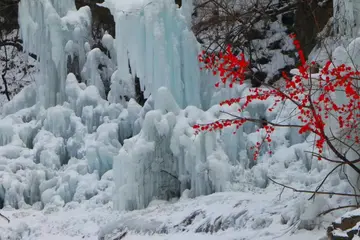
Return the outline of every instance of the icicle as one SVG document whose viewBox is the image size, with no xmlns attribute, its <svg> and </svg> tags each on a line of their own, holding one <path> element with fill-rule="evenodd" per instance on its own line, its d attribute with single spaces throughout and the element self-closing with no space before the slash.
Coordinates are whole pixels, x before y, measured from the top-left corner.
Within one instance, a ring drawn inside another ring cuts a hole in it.
<svg viewBox="0 0 360 240">
<path fill-rule="evenodd" d="M 81 69 L 85 61 L 85 56 L 84 43 L 89 37 L 89 29 L 91 22 L 91 13 L 89 7 L 84 7 L 76 11 L 74 0 L 56 1 L 58 0 L 22 0 L 19 4 L 19 23 L 25 51 L 31 52 L 36 54 L 40 63 L 40 72 L 41 76 L 37 79 L 37 102 L 46 108 L 50 107 L 63 102 L 65 98 L 65 84 L 67 72 L 66 64 L 67 58 L 66 54 L 74 54 L 78 56 L 79 60 L 77 64 L 81 65 L 77 69 Z M 73 53 L 66 53 L 66 50 L 73 50 Z M 71 39 L 74 44 L 67 44 Z"/>
<path fill-rule="evenodd" d="M 122 1 L 111 0 L 107 0 L 101 5 L 109 8 L 115 19 L 116 23 L 116 42 L 118 70 L 113 78 L 113 84 L 110 95 L 115 96 L 120 96 L 118 85 L 131 81 L 135 74 L 140 78 L 141 87 L 144 91 L 145 97 L 155 94 L 160 87 L 164 87 L 168 88 L 181 108 L 189 105 L 193 105 L 201 107 L 201 95 L 202 91 L 199 64 L 197 58 L 200 47 L 193 33 L 191 32 L 189 19 L 191 15 L 191 10 L 192 6 L 191 1 L 185 1 L 183 6 L 180 10 L 173 1 L 158 0 L 154 1 L 135 1 L 130 3 Z M 129 59 L 131 68 L 132 78 L 129 73 Z"/>
</svg>

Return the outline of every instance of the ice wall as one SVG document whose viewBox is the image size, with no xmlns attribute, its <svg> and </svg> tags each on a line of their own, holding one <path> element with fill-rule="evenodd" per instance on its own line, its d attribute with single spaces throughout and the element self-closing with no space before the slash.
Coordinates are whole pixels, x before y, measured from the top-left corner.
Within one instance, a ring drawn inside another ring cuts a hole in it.
<svg viewBox="0 0 360 240">
<path fill-rule="evenodd" d="M 181 193 L 186 189 L 191 190 L 191 196 L 207 195 L 215 192 L 224 191 L 229 183 L 230 167 L 229 159 L 219 143 L 217 134 L 206 134 L 195 138 L 191 126 L 199 119 L 203 118 L 207 115 L 201 110 L 194 107 L 188 107 L 183 110 L 179 108 L 174 99 L 166 88 L 160 88 L 156 94 L 157 98 L 154 104 L 158 106 L 155 110 L 151 110 L 145 115 L 140 133 L 132 138 L 125 141 L 118 156 L 114 160 L 114 170 L 115 190 L 114 203 L 116 208 L 122 210 L 132 210 L 146 207 L 154 198 L 169 200 L 180 197 Z"/>
<path fill-rule="evenodd" d="M 115 19 L 116 23 L 116 37 L 115 44 L 116 48 L 118 69 L 113 79 L 109 100 L 117 102 L 123 86 L 131 86 L 132 78 L 129 72 L 129 59 L 133 77 L 136 74 L 140 79 L 141 87 L 145 92 L 145 97 L 155 94 L 160 87 L 164 87 L 168 88 L 181 108 L 190 105 L 194 105 L 201 108 L 201 76 L 197 59 L 200 47 L 190 29 L 191 13 L 191 1 L 184 1 L 183 6 L 180 10 L 174 2 L 174 1 L 162 0 L 151 1 L 147 0 L 128 1 L 106 0 L 101 6 L 109 8 Z"/>
<path fill-rule="evenodd" d="M 41 207 L 54 204 L 61 205 L 73 201 L 81 201 L 91 198 L 101 198 L 95 201 L 110 201 L 112 189 L 108 188 L 112 183 L 112 170 L 113 160 L 118 154 L 124 140 L 134 135 L 133 131 L 135 122 L 139 115 L 141 108 L 134 100 L 130 100 L 125 108 L 122 104 L 111 104 L 102 98 L 100 93 L 94 85 L 87 86 L 83 83 L 79 84 L 73 73 L 67 76 L 65 84 L 65 103 L 45 109 L 25 104 L 25 100 L 34 100 L 27 95 L 35 93 L 33 87 L 26 88 L 15 98 L 4 106 L 5 113 L 0 121 L 0 206 L 11 206 L 15 208 L 20 208 L 35 204 Z M 102 194 L 106 190 L 106 195 Z"/>
<path fill-rule="evenodd" d="M 37 90 L 37 102 L 45 108 L 61 104 L 65 99 L 65 84 L 67 72 L 67 66 L 68 54 L 72 57 L 77 56 L 78 61 L 72 64 L 77 64 L 80 70 L 85 62 L 85 54 L 84 43 L 89 40 L 89 29 L 91 26 L 91 13 L 89 7 L 83 7 L 77 11 L 73 0 L 66 0 L 62 1 L 54 0 L 22 0 L 19 4 L 19 21 L 21 32 L 21 37 L 24 42 L 24 49 L 37 55 L 40 66 L 40 77 L 36 78 Z"/>
<path fill-rule="evenodd" d="M 226 190 L 233 181 L 231 170 L 234 166 L 240 166 L 245 169 L 255 168 L 256 162 L 252 161 L 253 155 L 251 148 L 264 137 L 264 131 L 254 132 L 259 127 L 250 122 L 233 134 L 235 128 L 229 128 L 220 133 L 201 134 L 195 137 L 191 126 L 197 122 L 212 122 L 219 118 L 229 118 L 219 111 L 224 109 L 230 113 L 239 114 L 236 105 L 229 108 L 221 108 L 216 104 L 221 100 L 248 94 L 247 85 L 230 89 L 220 89 L 214 92 L 213 84 L 217 79 L 200 72 L 197 57 L 199 50 L 199 45 L 190 29 L 192 1 L 183 1 L 182 9 L 177 8 L 173 1 L 162 0 L 148 1 L 125 1 L 107 0 L 101 5 L 110 9 L 116 20 L 116 39 L 109 44 L 116 49 L 117 63 L 118 67 L 112 78 L 111 89 L 108 98 L 110 102 L 120 102 L 119 96 L 130 92 L 135 74 L 140 77 L 141 86 L 149 100 L 145 105 L 134 125 L 134 132 L 139 132 L 136 136 L 125 140 L 119 154 L 114 160 L 114 172 L 115 188 L 114 203 L 116 208 L 131 210 L 145 207 L 154 199 L 169 199 L 179 197 L 186 188 L 193 197 Z M 261 154 L 266 157 L 266 152 L 285 144 L 294 144 L 303 142 L 306 138 L 290 130 L 284 130 L 273 143 L 262 147 Z M 256 118 L 265 117 L 267 108 L 271 105 L 271 102 L 253 104 L 244 115 Z M 266 171 L 260 168 L 254 177 L 256 186 L 267 187 Z M 266 119 L 272 120 L 277 116 L 271 113 Z M 285 121 L 293 121 L 286 116 L 278 119 Z M 201 108 L 210 110 L 204 112 Z M 131 74 L 129 70 L 130 62 Z"/>
<path fill-rule="evenodd" d="M 40 70 L 36 78 L 36 83 L 24 89 L 11 101 L 2 108 L 0 126 L 0 170 L 0 179 L 5 180 L 0 182 L 0 206 L 7 205 L 17 208 L 38 203 L 42 206 L 49 204 L 63 204 L 68 202 L 85 200 L 98 194 L 96 184 L 102 179 L 111 176 L 113 157 L 117 155 L 125 138 L 133 136 L 134 123 L 138 116 L 141 108 L 133 99 L 123 104 L 105 101 L 111 76 L 116 68 L 116 60 L 112 61 L 98 49 L 90 49 L 89 40 L 89 32 L 91 25 L 90 9 L 86 7 L 76 10 L 73 0 L 21 0 L 19 7 L 19 20 L 25 50 L 34 53 L 38 56 Z M 28 178 L 18 178 L 18 167 L 11 168 L 7 167 L 11 162 L 15 165 L 24 164 L 28 166 L 25 172 Z M 106 47 L 114 54 L 112 40 L 108 35 L 103 40 Z M 79 84 L 79 78 L 74 74 L 80 74 L 83 82 Z M 88 179 L 94 181 L 87 184 Z M 99 65 L 105 66 L 100 70 Z M 69 63 L 73 67 L 69 70 Z M 79 72 L 70 72 L 75 69 Z"/>
</svg>

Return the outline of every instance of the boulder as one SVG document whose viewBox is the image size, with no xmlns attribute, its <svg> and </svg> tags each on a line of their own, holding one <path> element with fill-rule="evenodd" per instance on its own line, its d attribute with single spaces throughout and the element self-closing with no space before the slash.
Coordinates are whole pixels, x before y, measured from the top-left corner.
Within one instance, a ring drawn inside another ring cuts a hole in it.
<svg viewBox="0 0 360 240">
<path fill-rule="evenodd" d="M 359 232 L 360 224 L 360 209 L 358 209 L 348 213 L 342 217 L 333 222 L 328 228 L 327 231 L 327 235 L 329 240 L 352 240 L 360 238 L 360 230 Z"/>
</svg>

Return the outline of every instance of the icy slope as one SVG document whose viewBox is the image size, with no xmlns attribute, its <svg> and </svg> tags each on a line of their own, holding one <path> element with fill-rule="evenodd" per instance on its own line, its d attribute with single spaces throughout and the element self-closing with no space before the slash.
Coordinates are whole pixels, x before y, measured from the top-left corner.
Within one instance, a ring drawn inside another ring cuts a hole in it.
<svg viewBox="0 0 360 240">
<path fill-rule="evenodd" d="M 180 239 L 189 238 L 198 240 L 207 239 L 222 239 L 226 240 L 241 239 L 249 239 L 268 240 L 272 239 L 287 240 L 303 239 L 305 238 L 317 240 L 324 236 L 327 222 L 322 221 L 320 228 L 312 231 L 298 230 L 296 226 L 290 226 L 285 223 L 290 222 L 285 213 L 284 209 L 289 210 L 289 203 L 296 201 L 292 192 L 286 191 L 279 197 L 280 189 L 271 187 L 265 191 L 261 191 L 237 193 L 219 193 L 194 199 L 182 199 L 178 202 L 173 204 L 160 201 L 153 202 L 149 208 L 125 213 L 117 213 L 113 211 L 111 205 L 96 204 L 91 200 L 83 204 L 71 203 L 63 208 L 50 206 L 41 211 L 33 210 L 3 210 L 3 214 L 7 215 L 13 221 L 9 224 L 0 219 L 0 239 L 20 237 L 22 239 L 35 239 L 39 240 L 52 239 L 72 240 L 79 239 L 113 239 L 127 231 L 126 239 L 172 239 Z"/>
</svg>

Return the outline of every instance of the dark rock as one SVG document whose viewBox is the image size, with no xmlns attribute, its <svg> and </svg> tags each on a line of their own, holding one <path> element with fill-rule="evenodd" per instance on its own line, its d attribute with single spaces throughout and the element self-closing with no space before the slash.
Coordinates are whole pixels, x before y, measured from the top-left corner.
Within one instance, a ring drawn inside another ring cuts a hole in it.
<svg viewBox="0 0 360 240">
<path fill-rule="evenodd" d="M 266 36 L 264 35 L 266 34 L 261 31 L 256 29 L 252 29 L 250 30 L 246 33 L 246 37 L 248 41 L 251 41 L 255 39 L 265 39 Z"/>
<path fill-rule="evenodd" d="M 267 73 L 266 72 L 258 71 L 259 72 L 255 72 L 251 77 L 251 83 L 252 87 L 260 87 L 261 85 L 265 80 L 267 76 Z"/>
<path fill-rule="evenodd" d="M 318 1 L 298 1 L 297 9 L 295 19 L 295 24 L 294 29 L 298 39 L 304 52 L 305 56 L 308 56 L 311 51 L 315 46 L 317 42 L 316 38 L 318 33 L 323 29 L 329 20 L 333 15 L 333 1 L 327 1 L 323 6 L 319 6 Z M 316 19 L 313 17 L 316 16 Z"/>
<path fill-rule="evenodd" d="M 123 232 L 125 233 L 122 233 L 118 236 L 113 239 L 114 240 L 120 240 L 124 238 L 127 234 L 127 232 Z"/>
<path fill-rule="evenodd" d="M 281 79 L 282 75 L 283 71 L 284 72 L 289 75 L 290 71 L 296 67 L 293 65 L 288 65 L 283 68 L 279 69 L 277 74 L 274 75 L 273 78 L 268 81 L 269 84 L 271 85 L 275 83 L 276 82 Z"/>
<path fill-rule="evenodd" d="M 283 14 L 281 18 L 282 23 L 286 26 L 290 26 L 294 25 L 295 21 L 295 13 L 293 12 L 290 12 Z"/>
<path fill-rule="evenodd" d="M 356 234 L 360 237 L 359 229 L 355 228 L 356 226 L 360 221 L 360 216 L 353 215 L 355 216 L 343 217 L 342 216 L 341 222 L 333 222 L 327 229 L 327 235 L 329 240 L 351 240 Z"/>
<path fill-rule="evenodd" d="M 276 41 L 275 41 L 269 44 L 268 49 L 273 50 L 277 49 L 281 49 L 282 40 L 281 39 Z"/>
<path fill-rule="evenodd" d="M 257 65 L 258 64 L 261 64 L 262 65 L 266 64 L 270 62 L 270 59 L 266 57 L 262 57 L 256 60 Z"/>
</svg>

